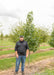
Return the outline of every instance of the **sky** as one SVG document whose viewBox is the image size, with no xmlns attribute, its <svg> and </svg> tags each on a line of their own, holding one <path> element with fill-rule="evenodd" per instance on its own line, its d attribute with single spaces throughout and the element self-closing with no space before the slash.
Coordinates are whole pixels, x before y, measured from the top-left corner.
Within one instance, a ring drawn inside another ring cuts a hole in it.
<svg viewBox="0 0 54 75">
<path fill-rule="evenodd" d="M 0 0 L 0 25 L 4 25 L 1 27 L 0 26 L 0 31 L 1 29 L 4 34 L 5 36 L 5 34 L 9 34 L 10 32 L 11 27 L 20 21 L 25 22 L 26 21 L 26 17 L 28 13 L 28 12 L 33 11 L 34 22 L 33 20 L 34 24 L 38 27 L 42 27 L 47 28 L 50 30 L 48 31 L 52 31 L 52 25 L 54 22 L 54 0 Z"/>
</svg>

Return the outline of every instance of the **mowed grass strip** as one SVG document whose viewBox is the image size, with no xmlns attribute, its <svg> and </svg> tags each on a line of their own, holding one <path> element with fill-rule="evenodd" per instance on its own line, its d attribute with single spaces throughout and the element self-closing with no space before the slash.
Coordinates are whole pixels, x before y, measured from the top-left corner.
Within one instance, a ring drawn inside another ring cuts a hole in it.
<svg viewBox="0 0 54 75">
<path fill-rule="evenodd" d="M 30 55 L 30 62 L 33 63 L 34 62 L 45 58 L 54 57 L 54 50 L 49 51 L 40 53 L 35 54 L 37 53 L 35 53 Z M 16 58 L 14 57 L 10 58 L 2 59 L 0 61 L 0 70 L 4 70 L 12 67 L 13 66 L 15 66 Z M 26 58 L 26 64 L 28 64 L 28 62 L 29 58 Z"/>
<path fill-rule="evenodd" d="M 7 51 L 9 47 L 10 50 L 10 48 L 14 48 L 14 46 L 6 46 L 8 47 L 3 46 L 5 47 L 0 47 L 0 49 L 7 49 Z"/>
<path fill-rule="evenodd" d="M 10 54 L 16 52 L 13 50 L 9 50 L 7 51 L 0 51 L 0 56 L 3 55 Z"/>
<path fill-rule="evenodd" d="M 0 51 L 0 55 L 2 55 L 14 53 L 14 50 L 9 50 L 5 51 Z M 51 46 L 43 46 L 39 47 L 39 49 L 44 49 L 51 48 Z"/>
<path fill-rule="evenodd" d="M 54 50 L 52 50 L 50 51 L 44 52 L 31 54 L 30 57 L 31 57 L 30 62 L 34 62 L 39 60 L 47 58 L 52 56 L 53 58 L 54 56 Z M 27 60 L 28 60 L 28 59 L 27 58 Z"/>
<path fill-rule="evenodd" d="M 15 63 L 15 57 L 13 58 L 11 58 L 0 60 L 0 70 L 4 70 L 9 68 L 13 66 Z"/>
<path fill-rule="evenodd" d="M 39 49 L 44 49 L 51 48 L 50 44 L 49 46 L 40 46 Z"/>
<path fill-rule="evenodd" d="M 8 45 L 14 46 L 16 44 L 8 39 L 2 39 L 4 40 L 0 40 L 0 46 L 10 46 Z"/>
</svg>

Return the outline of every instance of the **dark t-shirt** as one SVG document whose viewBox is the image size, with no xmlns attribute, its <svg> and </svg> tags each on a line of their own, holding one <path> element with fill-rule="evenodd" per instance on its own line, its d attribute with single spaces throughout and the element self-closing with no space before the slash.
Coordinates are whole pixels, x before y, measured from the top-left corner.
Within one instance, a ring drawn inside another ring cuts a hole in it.
<svg viewBox="0 0 54 75">
<path fill-rule="evenodd" d="M 29 47 L 27 43 L 28 42 L 24 40 L 22 41 L 19 40 L 16 44 L 15 47 L 15 51 L 19 52 L 18 53 L 18 55 L 26 55 L 26 50 L 30 48 Z"/>
</svg>

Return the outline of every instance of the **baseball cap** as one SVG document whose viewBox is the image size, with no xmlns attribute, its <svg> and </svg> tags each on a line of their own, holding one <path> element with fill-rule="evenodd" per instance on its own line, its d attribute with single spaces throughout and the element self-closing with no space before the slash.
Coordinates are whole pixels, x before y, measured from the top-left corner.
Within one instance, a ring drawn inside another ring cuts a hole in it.
<svg viewBox="0 0 54 75">
<path fill-rule="evenodd" d="M 24 38 L 24 36 L 22 35 L 20 35 L 20 38 Z"/>
</svg>

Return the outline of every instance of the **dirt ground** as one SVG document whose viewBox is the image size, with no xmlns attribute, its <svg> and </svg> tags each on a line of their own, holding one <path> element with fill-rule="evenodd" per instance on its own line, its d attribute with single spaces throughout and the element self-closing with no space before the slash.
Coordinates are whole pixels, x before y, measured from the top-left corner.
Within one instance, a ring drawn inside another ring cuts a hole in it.
<svg viewBox="0 0 54 75">
<path fill-rule="evenodd" d="M 52 61 L 54 64 L 54 57 L 52 57 L 50 58 L 44 59 L 31 64 L 30 63 L 30 67 L 27 66 L 29 65 L 25 65 L 25 75 L 34 75 L 34 73 L 39 73 L 43 72 L 45 68 L 53 69 L 54 67 L 54 65 L 51 65 Z M 10 68 L 12 69 L 5 70 L 0 72 L 0 75 L 8 75 L 6 74 L 10 75 L 14 75 L 15 68 Z M 21 66 L 19 69 L 19 74 L 17 75 L 21 75 Z"/>
</svg>

